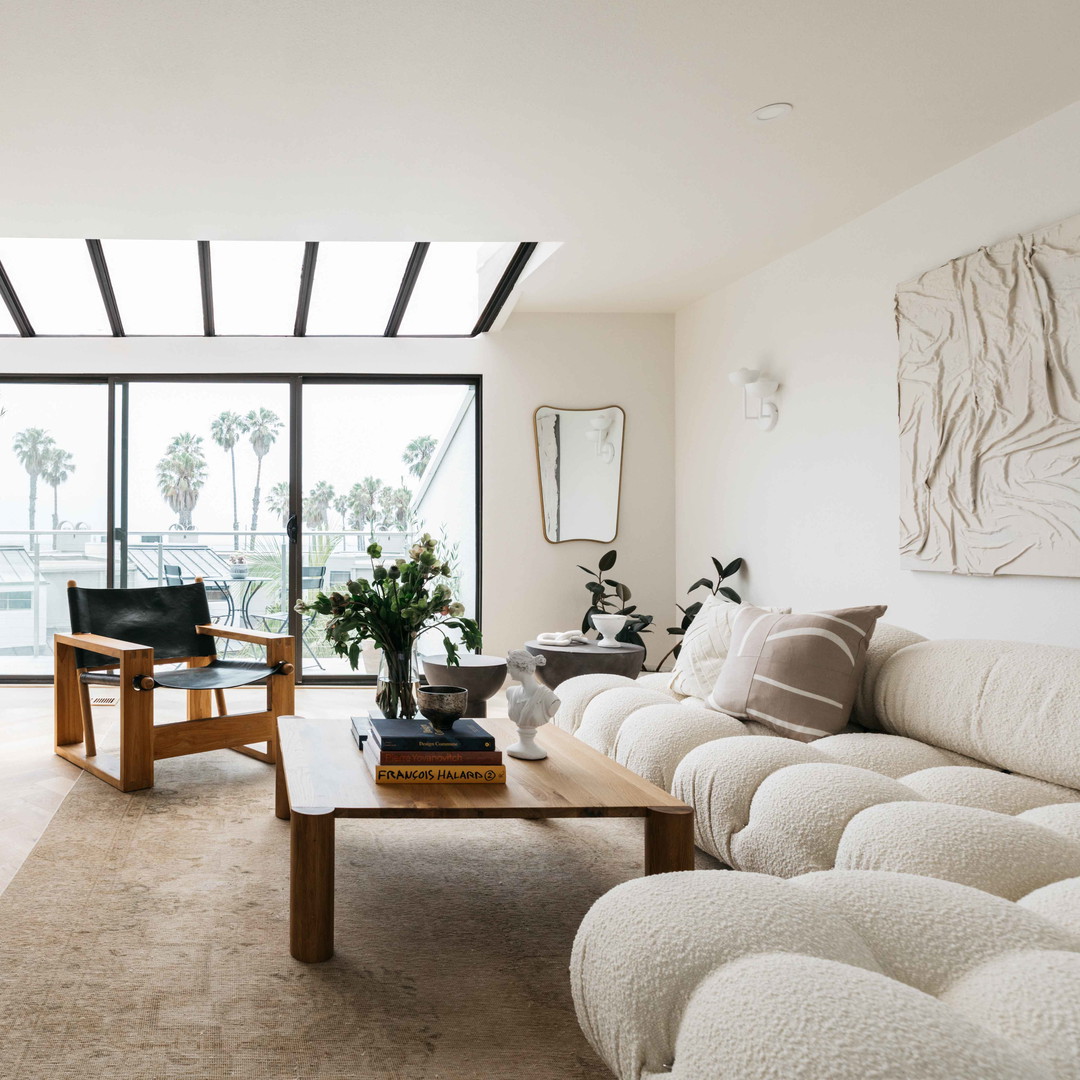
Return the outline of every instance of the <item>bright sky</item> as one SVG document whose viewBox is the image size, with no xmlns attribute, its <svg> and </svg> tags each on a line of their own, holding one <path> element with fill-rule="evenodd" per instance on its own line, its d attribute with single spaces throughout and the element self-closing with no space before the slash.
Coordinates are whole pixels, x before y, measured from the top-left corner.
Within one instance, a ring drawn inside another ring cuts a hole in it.
<svg viewBox="0 0 1080 1080">
<path fill-rule="evenodd" d="M 418 484 L 401 459 L 405 446 L 419 434 L 442 439 L 471 387 L 448 385 L 330 385 L 304 387 L 304 490 L 325 479 L 341 494 L 369 473 L 394 486 L 404 482 L 415 491 Z M 229 456 L 210 438 L 210 422 L 225 409 L 243 414 L 261 406 L 272 410 L 288 423 L 288 387 L 282 384 L 170 383 L 131 383 L 129 450 L 130 479 L 129 512 L 132 531 L 161 532 L 176 520 L 157 488 L 156 467 L 172 437 L 185 431 L 203 437 L 208 477 L 193 514 L 195 527 L 208 531 L 229 531 L 232 526 L 232 495 Z M 15 434 L 29 427 L 42 427 L 75 458 L 76 472 L 59 490 L 59 518 L 104 529 L 106 508 L 106 388 L 97 385 L 0 384 L 0 498 L 0 530 L 26 529 L 29 478 L 11 448 Z M 267 511 L 265 501 L 274 484 L 288 478 L 287 432 L 284 427 L 263 462 L 260 529 L 280 528 L 281 522 Z M 246 437 L 236 447 L 239 520 L 242 528 L 249 527 L 257 459 Z M 53 489 L 39 481 L 37 528 L 51 528 Z M 0 542 L 24 542 L 17 538 L 0 536 Z M 341 523 L 331 513 L 331 527 Z"/>
</svg>

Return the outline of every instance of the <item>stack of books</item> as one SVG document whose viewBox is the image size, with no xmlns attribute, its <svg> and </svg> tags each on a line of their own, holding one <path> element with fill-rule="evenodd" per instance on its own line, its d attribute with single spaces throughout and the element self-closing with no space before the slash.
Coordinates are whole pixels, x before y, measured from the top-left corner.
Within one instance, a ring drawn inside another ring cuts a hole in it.
<svg viewBox="0 0 1080 1080">
<path fill-rule="evenodd" d="M 449 731 L 437 728 L 425 719 L 388 719 L 377 711 L 352 718 L 353 735 L 377 784 L 437 783 L 505 784 L 506 778 L 501 752 L 495 749 L 495 738 L 472 719 L 460 718 Z"/>
</svg>

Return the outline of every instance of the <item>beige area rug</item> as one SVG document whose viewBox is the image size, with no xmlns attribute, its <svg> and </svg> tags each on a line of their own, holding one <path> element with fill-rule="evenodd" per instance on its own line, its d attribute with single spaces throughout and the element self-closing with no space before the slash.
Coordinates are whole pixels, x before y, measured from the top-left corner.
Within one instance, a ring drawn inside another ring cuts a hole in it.
<svg viewBox="0 0 1080 1080">
<path fill-rule="evenodd" d="M 158 762 L 156 788 L 126 796 L 90 776 L 81 777 L 0 902 L 0 1073 L 4 1080 L 161 1080 L 167 1078 L 250 1080 L 391 1080 L 570 1080 L 611 1077 L 584 1040 L 575 1021 L 566 970 L 575 929 L 591 903 L 609 888 L 642 872 L 641 820 L 337 822 L 337 954 L 325 965 L 302 965 L 288 954 L 288 825 L 273 817 L 272 769 L 228 751 Z"/>
</svg>

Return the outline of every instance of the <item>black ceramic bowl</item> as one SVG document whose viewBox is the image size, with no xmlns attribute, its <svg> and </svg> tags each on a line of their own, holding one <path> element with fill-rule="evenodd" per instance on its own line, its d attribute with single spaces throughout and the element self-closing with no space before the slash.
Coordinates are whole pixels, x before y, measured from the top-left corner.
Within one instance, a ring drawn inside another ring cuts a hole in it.
<svg viewBox="0 0 1080 1080">
<path fill-rule="evenodd" d="M 422 715 L 438 728 L 448 729 L 464 714 L 468 700 L 468 691 L 462 687 L 442 685 L 426 685 L 417 690 L 417 703 Z"/>
</svg>

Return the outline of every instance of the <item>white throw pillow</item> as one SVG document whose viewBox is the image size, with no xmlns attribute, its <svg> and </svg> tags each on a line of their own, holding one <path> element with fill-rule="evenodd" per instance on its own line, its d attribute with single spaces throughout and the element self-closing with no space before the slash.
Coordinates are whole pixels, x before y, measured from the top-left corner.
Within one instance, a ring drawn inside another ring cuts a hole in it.
<svg viewBox="0 0 1080 1080">
<path fill-rule="evenodd" d="M 706 699 L 712 691 L 730 647 L 732 626 L 735 618 L 743 605 L 735 604 L 716 593 L 705 600 L 697 615 L 683 637 L 682 648 L 673 669 L 670 687 L 678 695 Z M 768 608 L 773 613 L 790 614 L 790 608 Z"/>
</svg>

